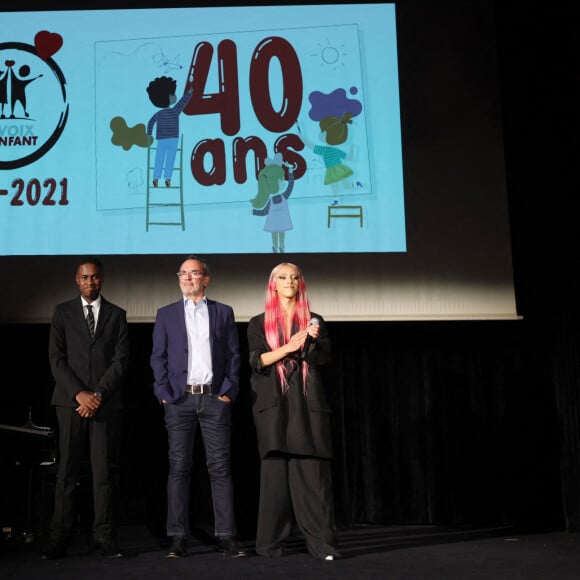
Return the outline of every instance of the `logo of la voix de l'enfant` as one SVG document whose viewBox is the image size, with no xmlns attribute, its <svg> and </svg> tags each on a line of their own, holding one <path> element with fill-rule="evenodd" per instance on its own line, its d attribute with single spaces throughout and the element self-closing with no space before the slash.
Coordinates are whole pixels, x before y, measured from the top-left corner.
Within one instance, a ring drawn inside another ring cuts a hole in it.
<svg viewBox="0 0 580 580">
<path fill-rule="evenodd" d="M 17 42 L 0 43 L 0 170 L 14 169 L 28 165 L 36 161 L 47 153 L 59 139 L 64 129 L 68 116 L 68 108 L 65 79 L 61 70 L 52 57 L 62 47 L 63 41 L 61 35 L 43 30 L 35 35 L 33 45 Z"/>
</svg>

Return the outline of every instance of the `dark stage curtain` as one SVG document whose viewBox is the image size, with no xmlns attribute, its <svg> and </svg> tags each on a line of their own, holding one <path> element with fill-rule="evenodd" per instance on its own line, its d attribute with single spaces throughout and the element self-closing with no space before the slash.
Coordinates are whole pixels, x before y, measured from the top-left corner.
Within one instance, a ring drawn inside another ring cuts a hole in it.
<svg viewBox="0 0 580 580">
<path fill-rule="evenodd" d="M 511 525 L 528 530 L 578 528 L 580 484 L 578 402 L 579 359 L 570 328 L 558 323 L 554 329 L 524 321 L 460 322 L 328 323 L 333 343 L 333 361 L 325 370 L 328 394 L 334 410 L 334 483 L 338 523 L 342 526 L 363 523 L 394 525 L 430 524 Z M 126 415 L 121 484 L 120 522 L 146 524 L 155 534 L 164 535 L 167 459 L 162 410 L 152 395 L 152 377 L 149 365 L 152 324 L 131 324 L 132 362 L 126 393 Z M 10 325 L 0 327 L 5 374 L 17 377 L 4 383 L 0 416 L 1 424 L 19 425 L 25 422 L 29 407 L 37 424 L 57 427 L 50 401 L 53 384 L 47 360 L 48 325 Z M 246 323 L 238 324 L 243 353 L 242 388 L 233 417 L 232 462 L 240 537 L 254 537 L 260 472 L 248 390 L 249 373 L 245 343 Z M 210 534 L 213 526 L 202 444 L 195 447 L 200 461 L 194 473 L 192 503 L 193 525 Z M 12 440 L 9 457 L 5 445 L 0 446 L 4 488 L 14 479 L 14 455 L 30 453 L 24 442 Z M 26 515 L 14 513 L 17 503 L 11 500 L 11 519 L 22 521 Z"/>
<path fill-rule="evenodd" d="M 511 524 L 521 526 L 561 526 L 558 426 L 549 356 L 523 321 L 513 322 L 371 324 L 339 325 L 334 331 L 336 345 L 334 366 L 329 370 L 329 390 L 335 393 L 336 485 L 339 513 L 345 523 L 370 522 L 409 524 Z"/>
<path fill-rule="evenodd" d="M 553 383 L 555 387 L 561 437 L 560 448 L 560 461 L 563 500 L 566 529 L 571 532 L 580 532 L 580 374 L 580 317 L 576 314 L 569 314 L 558 319 L 555 328 L 553 377 Z"/>
</svg>

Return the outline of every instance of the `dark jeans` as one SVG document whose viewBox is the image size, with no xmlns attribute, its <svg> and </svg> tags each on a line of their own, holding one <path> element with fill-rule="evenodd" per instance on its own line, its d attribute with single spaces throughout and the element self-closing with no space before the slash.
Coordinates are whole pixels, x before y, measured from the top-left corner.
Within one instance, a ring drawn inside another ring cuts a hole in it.
<svg viewBox="0 0 580 580">
<path fill-rule="evenodd" d="M 230 469 L 230 461 L 231 403 L 219 400 L 216 396 L 203 394 L 199 395 L 186 394 L 181 400 L 165 406 L 165 423 L 168 434 L 169 454 L 167 533 L 170 536 L 187 536 L 189 532 L 189 512 L 190 478 L 193 460 L 194 440 L 198 424 L 202 434 L 211 486 L 216 536 L 232 536 L 236 534 L 233 498 L 233 487 Z"/>
</svg>

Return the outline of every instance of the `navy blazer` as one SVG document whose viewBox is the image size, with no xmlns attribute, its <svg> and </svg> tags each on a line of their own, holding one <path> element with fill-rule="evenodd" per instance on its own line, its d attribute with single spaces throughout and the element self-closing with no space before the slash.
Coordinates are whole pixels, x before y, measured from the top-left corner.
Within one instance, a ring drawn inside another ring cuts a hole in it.
<svg viewBox="0 0 580 580">
<path fill-rule="evenodd" d="M 188 373 L 188 348 L 184 302 L 182 298 L 179 301 L 161 308 L 157 312 L 153 333 L 152 353 L 150 361 L 154 377 L 154 393 L 159 401 L 176 402 L 185 395 Z M 210 345 L 213 377 L 212 382 L 212 393 L 217 396 L 227 395 L 233 402 L 236 398 L 239 391 L 239 374 L 241 361 L 239 350 L 239 338 L 233 310 L 230 306 L 206 298 L 209 316 Z"/>
</svg>

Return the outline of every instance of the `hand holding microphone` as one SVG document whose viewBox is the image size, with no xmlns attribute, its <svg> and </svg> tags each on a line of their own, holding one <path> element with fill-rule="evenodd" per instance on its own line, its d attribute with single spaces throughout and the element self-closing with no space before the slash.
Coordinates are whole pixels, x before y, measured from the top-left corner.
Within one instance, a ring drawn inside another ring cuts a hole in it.
<svg viewBox="0 0 580 580">
<path fill-rule="evenodd" d="M 302 350 L 300 354 L 300 360 L 305 360 L 307 354 L 314 339 L 309 333 L 306 339 Z M 312 318 L 310 321 L 309 326 L 316 325 L 318 326 L 320 323 L 317 318 Z"/>
</svg>

